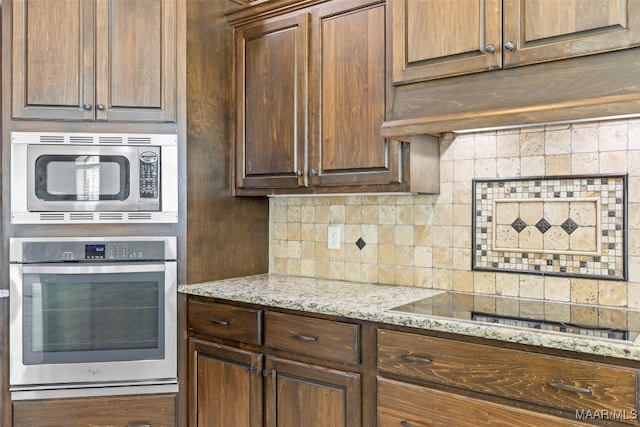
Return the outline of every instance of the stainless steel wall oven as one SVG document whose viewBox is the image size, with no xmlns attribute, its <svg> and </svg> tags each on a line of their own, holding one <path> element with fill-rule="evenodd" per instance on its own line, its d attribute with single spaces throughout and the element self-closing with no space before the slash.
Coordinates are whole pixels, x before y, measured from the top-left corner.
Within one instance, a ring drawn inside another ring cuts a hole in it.
<svg viewBox="0 0 640 427">
<path fill-rule="evenodd" d="M 139 237 L 43 238 L 10 238 L 10 388 L 12 399 L 168 392 L 177 392 L 177 299 L 176 237 Z"/>
</svg>

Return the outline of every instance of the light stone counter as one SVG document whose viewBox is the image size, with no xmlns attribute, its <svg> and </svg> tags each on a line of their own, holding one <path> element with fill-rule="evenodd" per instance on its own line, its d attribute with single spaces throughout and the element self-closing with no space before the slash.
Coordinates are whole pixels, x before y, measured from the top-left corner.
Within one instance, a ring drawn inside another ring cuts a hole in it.
<svg viewBox="0 0 640 427">
<path fill-rule="evenodd" d="M 393 286 L 265 274 L 180 286 L 178 291 L 182 293 L 306 312 L 339 316 L 355 319 L 484 338 L 551 348 L 640 361 L 640 339 L 631 342 L 548 331 L 540 331 L 531 329 L 440 317 L 392 312 L 388 310 L 397 306 L 437 294 L 442 291 L 413 287 Z"/>
</svg>

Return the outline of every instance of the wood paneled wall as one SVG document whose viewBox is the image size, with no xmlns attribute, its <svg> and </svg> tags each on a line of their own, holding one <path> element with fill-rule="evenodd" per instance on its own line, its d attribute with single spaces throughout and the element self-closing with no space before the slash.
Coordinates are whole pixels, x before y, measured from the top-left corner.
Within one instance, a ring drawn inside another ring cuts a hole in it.
<svg viewBox="0 0 640 427">
<path fill-rule="evenodd" d="M 231 29 L 227 25 L 225 11 L 239 5 L 232 1 L 188 0 L 187 5 L 187 194 L 187 284 L 251 274 L 268 272 L 268 202 L 266 198 L 235 198 L 231 196 L 231 171 L 233 118 L 231 112 L 233 42 Z"/>
</svg>

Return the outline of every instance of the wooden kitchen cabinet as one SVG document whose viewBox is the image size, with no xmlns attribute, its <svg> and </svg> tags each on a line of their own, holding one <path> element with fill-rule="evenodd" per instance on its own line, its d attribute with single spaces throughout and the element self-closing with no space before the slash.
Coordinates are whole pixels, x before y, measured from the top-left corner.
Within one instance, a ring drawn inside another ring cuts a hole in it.
<svg viewBox="0 0 640 427">
<path fill-rule="evenodd" d="M 263 383 L 262 372 L 263 358 L 262 354 L 192 338 L 189 342 L 189 410 L 190 426 L 235 426 L 258 427 L 263 426 L 263 408 L 262 395 Z"/>
<path fill-rule="evenodd" d="M 30 401 L 13 401 L 13 427 L 50 427 L 125 426 L 176 427 L 176 395 L 172 394 L 150 395 L 56 399 Z"/>
<path fill-rule="evenodd" d="M 266 426 L 293 427 L 304 425 L 320 427 L 346 427 L 362 425 L 361 421 L 360 374 L 346 370 L 331 369 L 323 366 L 322 359 L 344 364 L 352 369 L 358 366 L 360 358 L 359 349 L 359 326 L 355 324 L 268 311 L 265 314 L 265 345 L 270 351 L 281 350 L 287 352 L 287 358 L 268 356 L 266 361 L 265 382 Z M 295 362 L 296 355 L 309 356 L 319 360 L 318 363 Z"/>
<path fill-rule="evenodd" d="M 342 427 L 361 426 L 360 374 L 342 371 L 269 356 L 266 360 L 265 393 L 265 425 L 275 427 L 293 427 L 304 426 L 327 427 Z"/>
<path fill-rule="evenodd" d="M 235 67 L 236 129 L 236 194 L 263 194 L 295 192 L 324 192 L 348 188 L 360 191 L 402 188 L 401 143 L 381 138 L 379 131 L 385 116 L 385 82 L 386 77 L 385 32 L 387 4 L 379 0 L 336 0 L 321 2 L 302 2 L 312 6 L 296 10 L 289 2 L 272 2 L 274 9 L 265 11 L 264 3 L 229 14 L 229 21 L 234 26 L 236 55 Z M 278 3 L 284 4 L 283 9 L 277 9 Z"/>
<path fill-rule="evenodd" d="M 392 2 L 391 19 L 393 70 L 393 83 L 399 84 L 564 59 L 629 48 L 640 44 L 640 4 L 633 0 L 577 0 L 559 1 L 537 0 L 469 0 L 453 2 L 446 0 L 401 0 Z"/>
<path fill-rule="evenodd" d="M 14 0 L 12 19 L 12 118 L 19 119 L 125 122 L 175 122 L 177 105 L 176 28 L 177 0 Z"/>
<path fill-rule="evenodd" d="M 476 425 L 478 418 L 493 423 L 504 416 L 519 420 L 516 425 L 578 425 L 577 413 L 605 414 L 613 420 L 633 424 L 637 424 L 637 370 L 630 368 L 510 349 L 427 336 L 411 333 L 379 329 L 377 342 L 378 356 L 378 412 L 380 418 L 389 421 L 405 416 L 420 425 L 416 420 L 432 425 L 443 425 L 448 416 L 457 425 Z M 569 420 L 559 424 L 532 411 L 524 411 L 522 402 L 548 408 L 548 412 L 562 414 Z M 397 396 L 401 390 L 416 398 L 399 409 Z M 420 409 L 419 401 L 433 401 L 432 410 Z M 419 382 L 423 387 L 415 387 L 403 382 Z M 483 406 L 482 401 L 494 402 L 500 400 L 499 404 L 488 403 Z M 447 393 L 431 388 L 446 388 Z M 464 405 L 465 411 L 455 410 Z M 447 407 L 451 408 L 450 414 L 445 412 Z M 398 380 L 389 382 L 385 377 Z M 484 396 L 494 396 L 493 401 Z"/>
<path fill-rule="evenodd" d="M 378 427 L 411 427 L 422 426 L 445 427 L 453 426 L 462 427 L 492 426 L 501 427 L 549 427 L 582 426 L 588 425 L 575 420 L 571 420 L 496 403 L 403 382 L 379 378 L 378 383 Z"/>
<path fill-rule="evenodd" d="M 205 298 L 190 296 L 188 300 L 187 321 L 190 334 L 189 343 L 189 425 L 201 427 L 228 426 L 272 426 L 283 427 L 307 425 L 332 427 L 361 425 L 361 386 L 359 368 L 359 325 L 349 323 L 270 311 L 255 307 L 247 307 L 209 301 Z M 264 333 L 261 327 L 264 317 Z"/>
<path fill-rule="evenodd" d="M 624 0 L 593 1 L 568 1 L 496 0 L 453 2 L 468 5 L 463 21 L 478 22 L 459 34 L 458 16 L 446 14 L 446 19 L 436 21 L 434 33 L 451 35 L 441 39 L 444 45 L 435 47 L 428 40 L 431 32 L 421 24 L 429 5 L 446 4 L 448 10 L 452 5 L 444 0 L 439 2 L 416 0 L 408 1 L 393 2 L 392 15 L 388 22 L 388 41 L 394 77 L 388 82 L 387 109 L 381 133 L 386 138 L 396 138 L 405 135 L 424 135 L 441 136 L 449 132 L 457 133 L 555 123 L 565 123 L 640 114 L 640 76 L 638 69 L 640 2 Z M 489 40 L 492 26 L 487 25 L 497 6 L 502 9 L 502 37 L 497 44 Z M 487 44 L 493 45 L 496 51 L 490 55 L 487 50 Z M 513 50 L 503 49 L 507 42 L 513 43 Z M 497 56 L 491 63 L 489 55 Z M 404 31 L 412 32 L 411 39 Z"/>
</svg>

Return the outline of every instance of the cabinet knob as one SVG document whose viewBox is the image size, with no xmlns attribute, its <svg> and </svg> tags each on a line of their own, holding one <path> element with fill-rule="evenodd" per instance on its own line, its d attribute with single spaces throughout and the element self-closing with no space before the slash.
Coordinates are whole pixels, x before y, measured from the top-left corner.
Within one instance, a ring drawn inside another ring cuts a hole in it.
<svg viewBox="0 0 640 427">
<path fill-rule="evenodd" d="M 84 110 L 88 111 L 92 110 L 92 105 L 88 103 L 85 103 L 83 106 Z"/>
<path fill-rule="evenodd" d="M 485 51 L 488 53 L 494 53 L 495 51 L 496 50 L 494 45 L 492 44 L 488 44 L 487 46 L 486 44 Z"/>
<path fill-rule="evenodd" d="M 312 176 L 316 176 L 317 174 L 317 170 L 313 169 L 310 170 L 310 175 Z"/>
<path fill-rule="evenodd" d="M 507 41 L 504 45 L 504 49 L 508 51 L 512 51 L 513 50 L 515 46 L 511 41 Z"/>
<path fill-rule="evenodd" d="M 296 172 L 296 176 L 300 177 L 303 176 L 303 172 L 301 170 L 297 170 Z"/>
<path fill-rule="evenodd" d="M 267 376 L 271 375 L 272 371 L 268 369 L 264 369 L 262 372 L 263 377 L 267 377 Z"/>
<path fill-rule="evenodd" d="M 102 111 L 106 110 L 105 109 L 104 105 L 102 104 L 97 104 L 97 107 L 96 105 L 97 110 Z"/>
</svg>

